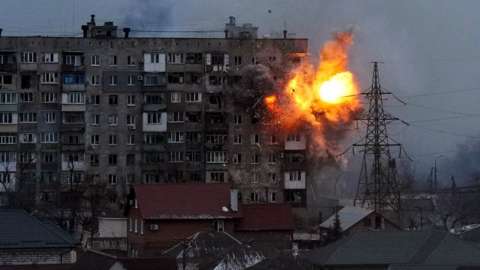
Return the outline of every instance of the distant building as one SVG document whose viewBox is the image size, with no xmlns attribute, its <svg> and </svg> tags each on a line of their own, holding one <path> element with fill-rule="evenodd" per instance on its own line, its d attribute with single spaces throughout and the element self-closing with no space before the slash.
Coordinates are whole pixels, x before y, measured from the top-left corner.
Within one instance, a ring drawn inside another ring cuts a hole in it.
<svg viewBox="0 0 480 270">
<path fill-rule="evenodd" d="M 237 221 L 237 225 L 235 227 L 235 236 L 239 237 L 242 240 L 255 246 L 273 250 L 276 249 L 282 250 L 291 248 L 292 236 L 294 229 L 294 220 L 291 207 L 286 204 L 249 204 L 241 206 L 242 218 Z"/>
<path fill-rule="evenodd" d="M 343 234 L 347 234 L 360 231 L 394 231 L 401 230 L 401 228 L 381 214 L 374 211 L 374 210 L 357 207 L 346 206 L 338 211 L 338 218 L 340 222 L 341 230 Z M 326 231 L 331 230 L 334 226 L 336 215 L 334 214 L 327 219 L 323 222 L 318 227 L 320 231 Z"/>
<path fill-rule="evenodd" d="M 72 264 L 76 262 L 77 258 L 77 254 L 75 250 L 76 243 L 70 235 L 58 227 L 50 223 L 43 222 L 37 218 L 30 215 L 22 210 L 18 210 L 0 209 L 0 266 L 5 265 L 55 265 Z"/>
<path fill-rule="evenodd" d="M 129 253 L 133 256 L 150 256 L 158 254 L 160 251 L 186 239 L 195 233 L 201 231 L 216 231 L 233 233 L 235 221 L 241 217 L 238 207 L 238 198 L 235 196 L 236 192 L 231 190 L 229 184 L 222 184 L 174 184 L 136 185 L 134 189 L 135 197 L 130 202 L 130 206 L 128 217 L 128 233 Z"/>
<path fill-rule="evenodd" d="M 336 242 L 314 250 L 306 256 L 307 260 L 316 265 L 317 269 L 345 270 L 376 269 L 455 269 L 478 269 L 480 265 L 480 249 L 466 242 L 447 232 L 440 231 L 372 231 L 370 232 L 357 232 Z"/>
</svg>

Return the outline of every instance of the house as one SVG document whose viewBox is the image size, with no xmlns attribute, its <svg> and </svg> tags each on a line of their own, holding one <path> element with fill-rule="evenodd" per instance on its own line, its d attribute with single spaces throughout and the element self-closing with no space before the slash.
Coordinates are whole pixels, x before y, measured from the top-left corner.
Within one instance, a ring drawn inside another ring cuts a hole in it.
<svg viewBox="0 0 480 270">
<path fill-rule="evenodd" d="M 269 270 L 273 269 L 278 270 L 311 270 L 316 269 L 314 264 L 308 261 L 302 256 L 295 256 L 291 253 L 282 253 L 276 256 L 269 258 L 267 258 L 256 264 L 246 269 L 249 270 Z"/>
<path fill-rule="evenodd" d="M 107 251 L 127 251 L 127 218 L 120 215 L 109 214 L 109 215 L 102 216 L 98 217 L 98 231 L 95 237 L 89 239 L 90 243 L 90 247 L 96 250 Z"/>
<path fill-rule="evenodd" d="M 252 204 L 242 205 L 242 218 L 238 220 L 235 229 L 235 236 L 258 247 L 260 246 L 267 247 L 267 249 L 290 249 L 294 227 L 294 221 L 291 206 L 287 204 L 273 204 Z"/>
<path fill-rule="evenodd" d="M 178 269 L 183 269 L 184 264 L 186 269 L 196 269 L 200 270 L 221 269 L 243 269 L 253 265 L 263 260 L 265 256 L 262 251 L 242 242 L 233 236 L 225 232 L 205 231 L 198 232 L 189 237 L 186 241 L 181 242 L 164 251 L 163 256 L 171 257 L 176 259 Z"/>
<path fill-rule="evenodd" d="M 318 269 L 340 269 L 344 270 L 357 269 L 443 269 L 439 267 L 456 267 L 446 269 L 456 269 L 461 266 L 480 266 L 480 249 L 468 243 L 445 231 L 358 231 L 338 241 L 312 251 L 306 256 L 307 260 L 316 265 Z"/>
<path fill-rule="evenodd" d="M 76 262 L 77 256 L 75 249 L 76 243 L 72 237 L 64 231 L 55 225 L 47 222 L 44 222 L 22 210 L 6 209 L 0 209 L 0 265 L 53 265 L 72 264 Z"/>
<path fill-rule="evenodd" d="M 338 211 L 338 218 L 340 222 L 341 230 L 343 234 L 347 234 L 358 231 L 381 230 L 392 231 L 401 229 L 396 224 L 392 222 L 383 215 L 372 210 L 359 207 L 346 206 Z M 320 231 L 327 231 L 333 228 L 335 223 L 336 215 L 334 214 L 319 225 Z"/>
<path fill-rule="evenodd" d="M 139 256 L 157 255 L 160 251 L 188 238 L 196 232 L 213 230 L 233 233 L 235 221 L 241 216 L 238 210 L 238 203 L 237 192 L 231 190 L 229 184 L 220 183 L 208 184 L 190 183 L 186 184 L 161 184 L 139 185 L 134 186 L 134 199 L 130 200 L 130 207 L 128 215 L 128 242 L 130 255 Z"/>
</svg>

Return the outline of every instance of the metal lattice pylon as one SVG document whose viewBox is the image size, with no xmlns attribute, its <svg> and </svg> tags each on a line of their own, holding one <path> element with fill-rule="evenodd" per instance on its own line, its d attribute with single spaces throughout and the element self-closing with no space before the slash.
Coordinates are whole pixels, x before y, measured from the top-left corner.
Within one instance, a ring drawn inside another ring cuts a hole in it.
<svg viewBox="0 0 480 270">
<path fill-rule="evenodd" d="M 367 126 L 365 138 L 359 143 L 352 145 L 363 152 L 363 157 L 354 205 L 370 208 L 380 212 L 387 209 L 397 211 L 400 207 L 400 191 L 396 176 L 396 160 L 391 158 L 390 147 L 401 147 L 401 145 L 396 143 L 390 143 L 387 130 L 387 123 L 399 119 L 390 115 L 384 111 L 383 104 L 383 100 L 384 96 L 391 93 L 383 91 L 380 84 L 378 68 L 378 62 L 373 62 L 373 74 L 371 87 L 368 92 L 362 94 L 369 100 L 369 105 L 368 112 L 358 120 L 366 121 Z"/>
</svg>

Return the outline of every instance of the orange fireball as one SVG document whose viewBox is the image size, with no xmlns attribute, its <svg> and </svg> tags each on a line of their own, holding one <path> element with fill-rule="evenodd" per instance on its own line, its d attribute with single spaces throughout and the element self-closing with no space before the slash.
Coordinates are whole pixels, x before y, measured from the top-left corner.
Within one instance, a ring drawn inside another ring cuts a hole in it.
<svg viewBox="0 0 480 270">
<path fill-rule="evenodd" d="M 348 32 L 336 33 L 333 39 L 325 43 L 321 51 L 319 65 L 315 67 L 307 62 L 301 64 L 289 74 L 289 79 L 281 95 L 266 97 L 264 101 L 270 111 L 289 132 L 299 128 L 300 123 L 307 123 L 312 127 L 314 142 L 324 149 L 329 149 L 325 137 L 325 127 L 333 127 L 344 126 L 353 122 L 354 114 L 360 110 L 360 105 L 358 97 L 358 85 L 354 75 L 348 68 L 348 50 L 352 43 L 352 34 Z"/>
</svg>

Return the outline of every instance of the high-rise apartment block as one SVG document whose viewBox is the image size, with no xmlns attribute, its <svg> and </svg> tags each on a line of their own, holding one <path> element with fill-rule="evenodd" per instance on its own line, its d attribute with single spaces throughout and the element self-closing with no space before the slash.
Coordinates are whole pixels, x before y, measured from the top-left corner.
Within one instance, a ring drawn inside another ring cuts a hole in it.
<svg viewBox="0 0 480 270">
<path fill-rule="evenodd" d="M 249 24 L 237 26 L 233 17 L 226 25 L 224 38 L 166 38 L 133 36 L 127 27 L 120 34 L 112 22 L 97 26 L 92 15 L 92 20 L 82 27 L 82 37 L 0 36 L 0 178 L 2 192 L 12 192 L 28 185 L 36 192 L 35 201 L 53 200 L 57 195 L 53 185 L 65 187 L 84 181 L 92 181 L 104 183 L 117 194 L 126 194 L 130 183 L 191 182 L 229 182 L 238 189 L 243 203 L 263 201 L 274 202 L 291 202 L 296 206 L 304 206 L 306 202 L 306 154 L 307 134 L 285 134 L 275 131 L 275 126 L 255 118 L 255 104 L 242 104 L 235 101 L 233 91 L 244 91 L 240 86 L 245 68 L 261 65 L 271 68 L 274 80 L 281 80 L 288 67 L 298 64 L 307 53 L 307 39 L 287 38 L 286 31 L 283 38 L 257 38 L 257 28 Z"/>
</svg>

